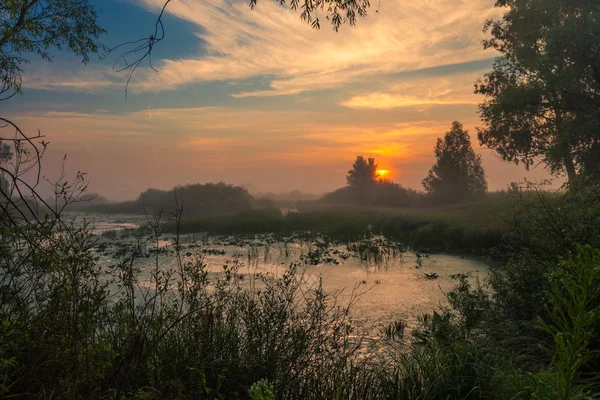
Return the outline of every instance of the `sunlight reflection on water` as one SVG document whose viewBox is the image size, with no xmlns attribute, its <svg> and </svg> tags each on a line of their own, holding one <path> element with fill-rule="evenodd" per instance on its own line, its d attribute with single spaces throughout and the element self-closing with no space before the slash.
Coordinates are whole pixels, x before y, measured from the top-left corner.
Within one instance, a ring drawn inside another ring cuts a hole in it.
<svg viewBox="0 0 600 400">
<path fill-rule="evenodd" d="M 237 268 L 237 274 L 247 277 L 242 284 L 249 288 L 253 274 L 260 273 L 280 276 L 292 262 L 305 263 L 305 283 L 307 287 L 321 278 L 327 294 L 336 295 L 339 304 L 347 304 L 355 294 L 359 297 L 350 314 L 359 330 L 368 335 L 376 335 L 381 327 L 399 319 L 407 321 L 413 328 L 419 316 L 437 309 L 446 302 L 445 294 L 455 286 L 457 274 L 467 274 L 473 279 L 484 279 L 488 272 L 488 266 L 480 260 L 439 254 L 425 256 L 419 266 L 418 257 L 412 251 L 385 258 L 379 263 L 367 263 L 362 261 L 344 245 L 330 246 L 326 250 L 329 257 L 323 257 L 325 261 L 313 265 L 307 262 L 307 256 L 319 247 L 313 244 L 296 242 L 286 247 L 283 243 L 267 243 L 262 236 L 246 243 L 235 239 L 222 240 L 213 237 L 208 244 L 196 235 L 181 236 L 181 253 L 183 260 L 202 259 L 212 280 L 223 276 L 223 265 L 227 264 Z M 139 272 L 142 285 L 152 289 L 151 270 L 158 263 L 161 269 L 176 268 L 177 262 L 173 236 L 166 236 L 159 241 L 159 251 L 150 239 L 144 245 L 142 254 L 134 263 Z M 98 263 L 107 267 L 119 262 L 136 241 L 130 236 L 107 239 L 100 235 L 98 239 Z M 102 233 L 111 230 L 137 227 L 146 220 L 133 216 L 108 216 L 95 214 L 85 217 L 94 221 L 94 232 Z"/>
</svg>

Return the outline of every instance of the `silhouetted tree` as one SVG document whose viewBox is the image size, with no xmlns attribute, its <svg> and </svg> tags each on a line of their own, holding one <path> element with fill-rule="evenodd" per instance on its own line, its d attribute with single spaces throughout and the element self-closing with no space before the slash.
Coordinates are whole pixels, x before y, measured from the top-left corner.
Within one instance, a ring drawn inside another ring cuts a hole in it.
<svg viewBox="0 0 600 400">
<path fill-rule="evenodd" d="M 66 50 L 82 58 L 83 62 L 87 63 L 91 54 L 96 53 L 100 47 L 95 40 L 105 32 L 98 24 L 98 17 L 95 7 L 87 0 L 2 0 L 0 4 L 0 101 L 7 100 L 21 91 L 22 77 L 22 66 L 27 63 L 36 55 L 47 61 L 53 60 L 52 50 Z M 21 214 L 25 219 L 37 212 L 31 204 L 36 199 L 46 203 L 38 195 L 35 189 L 42 179 L 40 161 L 48 142 L 35 140 L 43 137 L 39 131 L 37 135 L 29 135 L 20 130 L 17 124 L 0 115 L 0 191 L 10 204 L 4 203 L 0 204 L 4 216 L 10 215 L 9 220 L 14 222 L 12 217 L 21 212 L 20 208 L 27 209 L 27 215 Z M 53 182 L 56 190 L 62 197 L 69 196 L 76 191 L 65 182 Z M 9 140 L 13 143 L 14 155 L 7 143 L 2 143 L 2 139 Z M 28 182 L 23 181 L 26 175 L 36 178 Z M 23 190 L 28 190 L 30 199 L 26 200 Z M 11 164 L 5 163 L 14 156 L 15 161 Z M 78 179 L 81 188 L 86 186 Z M 63 203 L 71 202 L 71 197 Z"/>
<path fill-rule="evenodd" d="M 322 198 L 318 200 L 321 203 L 333 205 L 351 205 L 391 207 L 406 207 L 423 203 L 422 195 L 411 189 L 407 189 L 396 183 L 386 180 L 378 180 L 375 184 L 371 185 L 368 190 L 362 191 L 350 186 L 345 187 L 326 194 Z"/>
<path fill-rule="evenodd" d="M 468 133 L 459 122 L 454 122 L 451 130 L 447 132 L 444 138 L 438 138 L 435 150 L 437 161 L 430 171 L 427 177 L 423 179 L 422 183 L 427 192 L 435 197 L 436 201 L 452 203 L 469 199 L 485 193 L 487 189 L 487 184 L 480 156 L 473 151 Z"/>
<path fill-rule="evenodd" d="M 244 187 L 227 184 L 220 182 L 218 183 L 190 184 L 177 186 L 170 190 L 148 189 L 141 193 L 136 201 L 127 201 L 119 203 L 97 202 L 90 202 L 83 198 L 81 203 L 70 207 L 70 209 L 77 209 L 87 211 L 105 213 L 123 213 L 146 214 L 161 211 L 168 214 L 177 213 L 177 208 L 181 206 L 181 216 L 186 218 L 214 214 L 221 214 L 251 210 L 255 205 L 263 208 L 270 206 L 264 201 L 256 202 Z"/>
<path fill-rule="evenodd" d="M 374 199 L 374 205 L 389 207 L 405 207 L 420 203 L 419 194 L 414 190 L 405 188 L 399 184 L 387 179 L 381 179 L 377 181 L 376 190 L 376 196 Z"/>
<path fill-rule="evenodd" d="M 377 165 L 374 158 L 370 158 L 366 159 L 362 156 L 357 156 L 352 168 L 348 173 L 347 178 L 347 182 L 348 186 L 362 190 L 371 188 L 376 183 L 379 176 L 377 172 Z"/>
<path fill-rule="evenodd" d="M 598 36 L 600 29 L 600 7 L 597 0 L 497 0 L 497 7 L 508 7 L 502 20 L 487 22 L 486 27 L 493 37 L 485 42 L 485 48 L 493 48 L 503 55 L 496 60 L 492 71 L 476 84 L 476 92 L 485 96 L 485 101 L 480 107 L 480 114 L 485 126 L 478 134 L 480 143 L 494 149 L 506 160 L 524 164 L 526 168 L 539 161 L 547 165 L 551 172 L 558 174 L 566 173 L 571 187 L 582 176 L 593 179 L 600 179 L 600 56 L 600 43 Z"/>
<path fill-rule="evenodd" d="M 97 23 L 98 18 L 95 7 L 91 5 L 89 0 L 2 0 L 0 4 L 0 101 L 5 101 L 20 92 L 22 83 L 21 74 L 23 65 L 28 63 L 36 55 L 45 60 L 52 60 L 52 50 L 65 50 L 81 57 L 84 62 L 89 61 L 90 54 L 96 53 L 100 47 L 95 40 L 104 32 Z M 86 187 L 83 174 L 78 172 L 75 179 L 66 180 L 63 173 L 56 181 L 51 181 L 41 174 L 41 160 L 48 143 L 44 141 L 41 133 L 30 135 L 20 129 L 17 124 L 4 116 L 0 116 L 0 140 L 7 140 L 13 145 L 0 144 L 0 189 L 3 197 L 0 202 L 0 226 L 14 228 L 24 223 L 30 227 L 43 222 L 35 220 L 37 216 L 47 212 L 53 215 L 55 225 L 61 224 L 60 215 L 66 204 L 76 201 Z M 55 197 L 63 200 L 49 205 L 36 190 L 43 179 L 55 189 Z"/>
</svg>

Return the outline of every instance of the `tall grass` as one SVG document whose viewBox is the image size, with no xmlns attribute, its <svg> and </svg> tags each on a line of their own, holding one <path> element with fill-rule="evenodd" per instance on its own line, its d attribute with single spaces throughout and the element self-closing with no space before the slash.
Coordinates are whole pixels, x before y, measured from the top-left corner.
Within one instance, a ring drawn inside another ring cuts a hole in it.
<svg viewBox="0 0 600 400">
<path fill-rule="evenodd" d="M 332 211 L 292 212 L 284 215 L 277 210 L 263 210 L 233 214 L 219 215 L 181 221 L 180 232 L 187 233 L 208 232 L 213 235 L 274 233 L 281 236 L 288 236 L 300 232 L 310 232 L 328 237 L 339 242 L 348 242 L 357 241 L 375 234 L 379 234 L 391 239 L 399 241 L 415 249 L 427 252 L 449 252 L 482 255 L 502 245 L 504 230 L 492 228 L 484 225 L 456 224 L 418 215 L 396 214 L 385 211 L 345 210 Z M 166 232 L 175 232 L 176 226 L 172 224 L 165 227 Z"/>
<path fill-rule="evenodd" d="M 3 334 L 0 343 L 0 364 L 4 375 L 3 394 L 19 396 L 87 398 L 246 398 L 253 384 L 265 378 L 279 398 L 332 398 L 345 391 L 360 392 L 368 398 L 369 388 L 353 375 L 361 373 L 358 365 L 364 362 L 355 356 L 356 346 L 351 340 L 352 326 L 348 318 L 347 305 L 339 304 L 324 291 L 320 282 L 308 286 L 300 272 L 293 265 L 280 277 L 261 275 L 256 277 L 260 290 L 249 289 L 238 280 L 235 269 L 225 265 L 221 278 L 211 282 L 202 259 L 177 263 L 177 268 L 167 269 L 157 263 L 152 269 L 150 280 L 142 280 L 134 265 L 136 250 L 110 271 L 110 278 L 91 258 L 92 237 L 84 230 L 53 235 L 52 245 L 22 249 L 15 255 L 11 240 L 4 243 L 0 312 Z"/>
<path fill-rule="evenodd" d="M 548 278 L 550 284 L 549 297 L 549 321 L 540 320 L 538 327 L 552 336 L 552 341 L 545 349 L 551 357 L 552 361 L 544 376 L 544 382 L 550 385 L 551 391 L 559 399 L 563 400 L 588 398 L 590 387 L 599 380 L 598 371 L 584 371 L 593 359 L 595 351 L 591 346 L 600 320 L 600 251 L 587 246 L 579 246 L 577 256 L 562 262 L 556 270 L 552 272 Z"/>
</svg>

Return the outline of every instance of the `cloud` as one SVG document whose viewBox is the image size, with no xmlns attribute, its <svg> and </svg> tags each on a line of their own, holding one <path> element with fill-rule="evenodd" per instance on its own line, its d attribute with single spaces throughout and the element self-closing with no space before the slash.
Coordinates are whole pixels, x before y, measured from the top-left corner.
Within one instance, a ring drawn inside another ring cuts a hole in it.
<svg viewBox="0 0 600 400">
<path fill-rule="evenodd" d="M 355 109 L 379 109 L 386 110 L 405 107 L 414 107 L 420 111 L 432 106 L 457 105 L 472 105 L 481 103 L 481 97 L 473 93 L 473 84 L 481 74 L 480 72 L 471 72 L 466 74 L 460 74 L 448 77 L 431 77 L 416 79 L 408 79 L 394 84 L 388 85 L 385 92 L 380 91 L 354 96 L 340 104 L 344 106 Z"/>
<path fill-rule="evenodd" d="M 458 119 L 471 129 L 478 123 L 473 105 L 481 100 L 472 93 L 473 83 L 487 63 L 473 62 L 494 56 L 481 47 L 483 21 L 499 12 L 493 8 L 495 0 L 384 0 L 379 9 L 353 27 L 345 27 L 337 34 L 326 25 L 317 32 L 298 19 L 300 14 L 279 5 L 277 1 L 259 0 L 256 10 L 250 11 L 245 0 L 179 0 L 169 3 L 168 13 L 197 27 L 198 56 L 156 61 L 157 72 L 141 67 L 131 81 L 130 92 L 156 92 L 183 89 L 195 83 L 223 81 L 236 98 L 294 95 L 299 102 L 284 103 L 285 99 L 250 102 L 225 101 L 211 90 L 197 97 L 158 96 L 156 103 L 165 107 L 147 108 L 146 102 L 136 112 L 105 112 L 110 106 L 99 101 L 87 113 L 31 112 L 18 114 L 20 124 L 30 132 L 40 130 L 51 141 L 50 154 L 55 154 L 59 173 L 62 153 L 69 153 L 71 166 L 90 173 L 95 189 L 112 197 L 129 198 L 149 187 L 169 188 L 178 183 L 221 180 L 234 183 L 254 182 L 262 190 L 299 189 L 317 192 L 334 189 L 344 184 L 344 176 L 355 155 L 375 156 L 380 164 L 396 172 L 391 178 L 416 189 L 432 164 L 434 140 L 448 130 L 453 119 Z M 110 67 L 63 68 L 58 61 L 27 77 L 25 87 L 82 92 L 123 89 L 125 76 L 113 73 Z M 488 151 L 485 166 L 496 188 L 522 176 L 523 169 L 495 160 Z M 319 93 L 301 93 L 341 87 L 342 107 L 331 107 L 330 99 L 340 102 L 339 92 L 326 97 Z M 156 12 L 165 0 L 130 0 Z M 208 101 L 237 107 L 190 107 Z M 167 37 L 159 46 L 178 46 L 169 42 L 169 29 L 166 25 Z"/>
<path fill-rule="evenodd" d="M 150 187 L 167 188 L 180 183 L 219 181 L 234 183 L 252 182 L 263 190 L 279 191 L 298 188 L 314 192 L 332 190 L 343 185 L 345 174 L 356 155 L 374 156 L 381 166 L 394 171 L 390 178 L 406 186 L 417 188 L 434 161 L 433 148 L 436 140 L 450 128 L 451 121 L 427 120 L 406 120 L 397 116 L 391 119 L 374 118 L 371 111 L 338 115 L 300 110 L 279 111 L 238 109 L 222 107 L 153 109 L 151 118 L 147 110 L 117 114 L 101 112 L 87 113 L 69 112 L 19 113 L 14 119 L 26 132 L 35 133 L 38 128 L 50 143 L 49 152 L 43 163 L 44 173 L 51 177 L 60 175 L 63 155 L 68 154 L 68 171 L 85 171 L 92 182 L 92 190 L 117 198 L 133 198 L 140 192 Z M 490 177 L 490 185 L 494 188 L 503 187 L 511 180 L 518 180 L 526 173 L 522 168 L 500 161 L 489 151 L 484 151 L 484 166 Z M 477 117 L 461 119 L 470 132 L 477 123 Z"/>
<path fill-rule="evenodd" d="M 154 63 L 158 72 L 146 67 L 139 67 L 130 84 L 130 91 L 139 93 L 175 90 L 197 82 L 234 81 L 267 76 L 271 78 L 269 88 L 252 91 L 242 90 L 232 96 L 237 97 L 292 95 L 308 91 L 336 88 L 367 81 L 377 76 L 490 58 L 491 54 L 483 50 L 481 43 L 483 22 L 488 18 L 500 15 L 494 7 L 494 0 L 392 0 L 381 3 L 378 14 L 372 8 L 368 17 L 359 19 L 356 26 L 344 26 L 337 34 L 325 23 L 318 32 L 299 19 L 299 13 L 272 1 L 260 0 L 255 10 L 250 10 L 246 1 L 228 0 L 178 0 L 170 3 L 167 8 L 168 13 L 197 27 L 198 56 L 179 59 L 164 59 Z M 36 74 L 25 82 L 26 87 L 75 91 L 96 91 L 123 87 L 125 75 L 116 73 L 108 66 L 89 66 L 75 75 L 66 73 L 63 67 Z M 156 13 L 162 8 L 165 0 L 131 0 Z M 167 26 L 167 38 L 158 46 L 170 46 Z"/>
<path fill-rule="evenodd" d="M 431 98 L 416 96 L 408 96 L 401 94 L 393 94 L 376 92 L 365 95 L 351 97 L 353 98 L 341 104 L 347 107 L 354 108 L 393 109 L 392 108 L 420 106 L 445 105 L 468 104 L 477 104 L 476 102 L 470 103 L 472 102 L 467 103 L 457 100 L 452 99 L 444 100 L 435 97 Z"/>
<path fill-rule="evenodd" d="M 125 87 L 124 76 L 116 73 L 109 68 L 101 66 L 92 66 L 72 65 L 68 63 L 55 62 L 51 64 L 44 64 L 34 63 L 38 68 L 23 75 L 22 87 L 26 88 L 42 90 L 54 90 L 84 92 L 93 92 Z"/>
<path fill-rule="evenodd" d="M 222 166 L 234 162 L 240 165 L 266 164 L 273 161 L 283 164 L 333 165 L 350 160 L 357 154 L 368 154 L 395 158 L 400 156 L 409 158 L 430 152 L 436 137 L 448 125 L 435 121 L 390 123 L 386 121 L 374 124 L 370 117 L 357 115 L 350 118 L 346 116 L 332 117 L 326 113 L 298 110 L 281 111 L 274 113 L 267 110 L 244 110 L 221 107 L 203 107 L 205 108 L 153 109 L 151 118 L 146 110 L 116 114 L 111 114 L 100 111 L 93 113 L 65 112 L 21 113 L 16 120 L 28 132 L 36 132 L 38 128 L 58 148 L 67 153 L 76 153 L 82 151 L 92 151 L 95 159 L 102 159 L 122 148 L 132 150 L 128 161 L 132 163 L 145 162 L 138 150 L 151 145 L 162 147 L 162 160 L 176 164 L 189 157 L 201 156 L 201 160 L 212 160 Z"/>
<path fill-rule="evenodd" d="M 359 20 L 357 26 L 344 28 L 337 34 L 326 25 L 319 31 L 315 31 L 299 19 L 298 13 L 271 1 L 261 0 L 254 11 L 250 10 L 245 2 L 226 0 L 179 0 L 169 4 L 167 11 L 178 18 L 195 24 L 198 28 L 197 36 L 205 43 L 205 56 L 175 60 L 164 60 L 157 65 L 159 72 L 141 71 L 132 84 L 132 90 L 141 91 L 173 90 L 194 82 L 223 80 L 235 80 L 268 75 L 273 77 L 269 90 L 243 91 L 233 96 L 240 97 L 297 94 L 305 91 L 326 89 L 362 81 L 378 74 L 388 74 L 491 57 L 481 47 L 483 21 L 499 12 L 493 8 L 494 0 L 441 0 L 434 2 L 427 0 L 394 0 L 382 3 L 379 12 Z M 157 12 L 163 4 L 163 0 L 137 0 L 141 4 Z"/>
</svg>

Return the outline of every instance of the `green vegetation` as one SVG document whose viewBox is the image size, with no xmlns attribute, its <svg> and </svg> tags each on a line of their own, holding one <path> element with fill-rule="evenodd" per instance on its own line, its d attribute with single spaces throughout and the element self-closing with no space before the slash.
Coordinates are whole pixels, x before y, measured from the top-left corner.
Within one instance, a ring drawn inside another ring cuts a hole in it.
<svg viewBox="0 0 600 400">
<path fill-rule="evenodd" d="M 414 248 L 430 252 L 448 252 L 483 255 L 488 251 L 501 245 L 503 233 L 502 229 L 497 229 L 466 223 L 455 224 L 442 218 L 436 219 L 424 214 L 413 214 L 409 211 L 403 212 L 386 210 L 376 211 L 354 210 L 330 210 L 306 212 L 291 212 L 284 215 L 278 210 L 266 210 L 222 215 L 216 215 L 182 221 L 180 225 L 167 224 L 164 231 L 173 233 L 177 230 L 182 233 L 191 233 L 206 232 L 212 235 L 273 233 L 284 236 L 299 232 L 311 232 L 315 235 L 324 235 L 334 240 L 345 242 L 353 241 L 375 234 L 398 240 Z"/>
<path fill-rule="evenodd" d="M 597 56 L 600 46 L 597 36 L 600 26 L 598 4 L 590 0 L 498 0 L 497 6 L 506 7 L 503 19 L 487 21 L 486 26 L 492 37 L 485 42 L 485 47 L 497 50 L 502 55 L 496 59 L 493 70 L 476 84 L 476 92 L 486 97 L 480 108 L 481 119 L 485 126 L 478 134 L 481 143 L 496 151 L 505 160 L 523 164 L 528 167 L 541 161 L 556 175 L 567 173 L 570 186 L 576 187 L 579 180 L 597 182 L 599 178 L 600 147 L 599 134 L 600 109 L 596 100 L 600 89 L 600 79 Z"/>
<path fill-rule="evenodd" d="M 3 377 L 3 395 L 41 395 L 46 392 L 60 397 L 89 398 L 105 397 L 188 398 L 246 398 L 254 383 L 267 378 L 278 394 L 291 398 L 326 398 L 335 394 L 335 374 L 324 380 L 325 371 L 335 371 L 348 363 L 352 353 L 346 342 L 351 331 L 344 308 L 334 308 L 319 284 L 305 292 L 295 278 L 296 270 L 291 267 L 280 280 L 266 276 L 257 278 L 265 288 L 260 292 L 242 289 L 234 266 L 226 266 L 222 279 L 210 281 L 202 260 L 179 263 L 175 269 L 164 269 L 157 263 L 153 269 L 151 282 L 142 282 L 130 263 L 137 249 L 111 272 L 112 279 L 104 279 L 102 270 L 94 264 L 89 250 L 93 243 L 84 230 L 68 238 L 53 236 L 52 248 L 25 246 L 17 254 L 38 261 L 23 268 L 10 253 L 3 252 L 1 319 L 3 333 L 0 342 L 0 353 Z M 46 226 L 44 222 L 35 231 L 18 233 L 34 241 Z M 13 236 L 3 236 L 3 246 L 11 246 Z"/>
<path fill-rule="evenodd" d="M 560 204 L 561 195 L 516 188 L 513 192 L 488 193 L 480 199 L 450 205 L 422 208 L 377 208 L 369 209 L 336 205 L 332 206 L 318 202 L 302 203 L 298 212 L 283 213 L 275 208 L 209 216 L 182 220 L 179 225 L 167 224 L 164 231 L 174 233 L 178 228 L 181 233 L 207 232 L 212 235 L 273 233 L 284 236 L 299 232 L 311 232 L 316 235 L 320 234 L 342 242 L 359 240 L 366 235 L 382 235 L 402 242 L 415 249 L 430 252 L 442 252 L 493 256 L 504 258 L 501 252 L 508 243 L 518 248 L 518 242 L 512 229 L 515 213 L 525 219 L 527 210 L 533 208 L 542 197 L 551 207 Z"/>
<path fill-rule="evenodd" d="M 45 60 L 52 60 L 51 48 L 67 50 L 80 57 L 84 63 L 90 62 L 90 55 L 98 52 L 101 47 L 97 42 L 98 38 L 106 32 L 98 25 L 98 14 L 96 8 L 84 0 L 71 1 L 59 0 L 5 0 L 0 5 L 0 64 L 1 96 L 0 101 L 5 100 L 21 90 L 22 79 L 21 74 L 23 65 L 29 62 L 28 58 L 35 54 Z"/>
<path fill-rule="evenodd" d="M 472 148 L 470 138 L 468 133 L 459 122 L 454 122 L 452 128 L 443 139 L 439 138 L 435 146 L 436 163 L 430 170 L 428 175 L 423 181 L 423 186 L 437 203 L 455 203 L 482 196 L 487 190 L 487 183 L 481 161 L 481 156 L 475 154 Z"/>
<path fill-rule="evenodd" d="M 349 186 L 336 190 L 323 196 L 322 198 L 312 202 L 320 205 L 367 207 L 407 207 L 423 205 L 429 202 L 422 194 L 414 190 L 404 188 L 399 184 L 386 180 L 378 180 L 367 188 L 360 188 Z M 308 202 L 299 202 L 296 206 L 306 208 Z"/>
<path fill-rule="evenodd" d="M 122 253 L 120 263 L 105 271 L 95 263 L 91 249 L 96 244 L 85 228 L 78 230 L 54 220 L 40 221 L 30 228 L 5 224 L 0 249 L 2 280 L 0 359 L 3 377 L 3 395 L 44 397 L 45 392 L 57 397 L 178 398 L 326 399 L 551 398 L 569 399 L 586 398 L 598 392 L 597 372 L 600 360 L 594 350 L 599 342 L 600 256 L 599 246 L 600 216 L 596 191 L 546 201 L 530 192 L 522 200 L 529 213 L 514 215 L 531 230 L 527 249 L 513 250 L 508 267 L 492 271 L 490 279 L 480 283 L 457 275 L 457 287 L 448 294 L 448 305 L 423 317 L 417 329 L 407 333 L 404 321 L 396 321 L 381 331 L 381 338 L 357 339 L 348 311 L 352 302 L 341 304 L 316 281 L 307 289 L 299 278 L 298 266 L 292 265 L 279 277 L 264 275 L 241 277 L 237 265 L 227 263 L 218 277 L 212 279 L 202 258 L 175 256 L 176 264 L 165 269 L 156 254 L 149 281 L 137 272 L 133 260 L 145 253 L 142 241 Z M 357 242 L 354 250 L 371 263 L 382 257 L 377 240 Z M 564 217 L 572 218 L 563 241 L 555 242 L 550 234 L 557 227 L 546 222 L 548 217 L 562 225 Z M 148 231 L 157 241 L 160 237 L 160 225 L 153 224 Z M 579 245 L 581 232 L 592 232 L 586 246 Z M 517 236 L 521 230 L 519 223 L 506 229 Z M 16 248 L 17 238 L 26 239 Z M 51 246 L 36 246 L 42 240 Z"/>
</svg>

